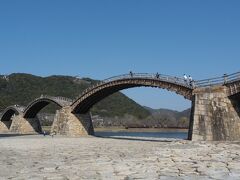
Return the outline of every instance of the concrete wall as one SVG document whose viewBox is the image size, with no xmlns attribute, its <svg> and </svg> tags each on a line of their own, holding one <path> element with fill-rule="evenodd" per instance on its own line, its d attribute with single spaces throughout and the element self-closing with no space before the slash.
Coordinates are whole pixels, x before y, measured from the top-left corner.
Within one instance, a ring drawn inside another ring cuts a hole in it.
<svg viewBox="0 0 240 180">
<path fill-rule="evenodd" d="M 228 140 L 232 141 L 235 140 L 240 140 L 240 119 L 238 109 L 237 107 L 238 103 L 228 97 L 228 88 L 223 86 L 218 87 L 208 88 L 203 88 L 194 90 L 193 111 L 192 117 L 190 125 L 191 125 L 190 130 L 193 132 L 189 134 L 189 138 L 193 140 L 223 141 Z"/>
</svg>

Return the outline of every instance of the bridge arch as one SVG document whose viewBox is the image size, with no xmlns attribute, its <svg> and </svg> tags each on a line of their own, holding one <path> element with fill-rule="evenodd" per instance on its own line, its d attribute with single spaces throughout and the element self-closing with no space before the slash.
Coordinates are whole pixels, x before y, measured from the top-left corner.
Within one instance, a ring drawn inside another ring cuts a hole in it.
<svg viewBox="0 0 240 180">
<path fill-rule="evenodd" d="M 174 92 L 190 100 L 192 99 L 192 95 L 193 87 L 181 78 L 173 77 L 164 75 L 142 74 L 126 74 L 128 75 L 117 76 L 106 80 L 84 91 L 71 105 L 72 113 L 77 114 L 83 114 L 87 113 L 92 106 L 103 99 L 112 94 L 121 90 L 126 89 L 137 87 L 153 87 L 157 88 L 166 89 Z"/>
<path fill-rule="evenodd" d="M 38 112 L 51 103 L 52 103 L 60 107 L 61 108 L 67 105 L 71 104 L 72 100 L 68 99 L 69 98 L 59 97 L 45 96 L 41 96 L 41 97 L 36 99 L 30 103 L 28 105 L 23 112 L 23 117 L 26 118 L 35 118 Z"/>
<path fill-rule="evenodd" d="M 24 107 L 23 107 L 16 105 L 12 105 L 14 106 L 10 106 L 6 108 L 3 112 L 1 117 L 1 121 L 9 121 L 14 114 L 17 115 L 21 114 L 23 111 Z"/>
<path fill-rule="evenodd" d="M 25 108 L 18 105 L 12 105 L 14 106 L 10 106 L 5 109 L 2 114 L 1 118 L 1 122 L 3 122 L 5 124 L 8 129 L 10 129 L 11 124 L 11 120 L 12 116 L 22 114 L 24 109 Z"/>
</svg>

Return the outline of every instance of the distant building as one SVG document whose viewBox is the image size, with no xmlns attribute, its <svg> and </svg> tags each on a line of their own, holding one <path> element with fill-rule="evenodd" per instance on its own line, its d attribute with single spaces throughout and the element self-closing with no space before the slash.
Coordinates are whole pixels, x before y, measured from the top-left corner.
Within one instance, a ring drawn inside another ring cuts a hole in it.
<svg viewBox="0 0 240 180">
<path fill-rule="evenodd" d="M 98 115 L 93 115 L 95 116 L 91 116 L 93 124 L 100 126 L 101 126 L 105 123 L 104 122 L 103 118 Z"/>
</svg>

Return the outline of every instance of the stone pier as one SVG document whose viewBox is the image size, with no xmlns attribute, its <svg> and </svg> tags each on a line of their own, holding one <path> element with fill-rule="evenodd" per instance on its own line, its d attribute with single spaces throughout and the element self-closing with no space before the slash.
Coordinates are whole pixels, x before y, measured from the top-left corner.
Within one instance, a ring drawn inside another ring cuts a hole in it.
<svg viewBox="0 0 240 180">
<path fill-rule="evenodd" d="M 229 91 L 228 87 L 222 86 L 206 88 L 198 88 L 193 91 L 192 111 L 190 124 L 189 137 L 190 140 L 199 141 L 229 141 L 240 140 L 240 120 L 237 100 L 229 99 L 228 92 Z"/>
<path fill-rule="evenodd" d="M 9 132 L 10 124 L 11 126 L 11 121 L 0 121 L 0 131 L 1 133 L 5 133 Z"/>
<path fill-rule="evenodd" d="M 81 136 L 94 135 L 94 131 L 90 114 L 73 114 L 71 111 L 71 107 L 68 106 L 66 107 L 61 108 L 63 109 L 57 110 L 51 130 L 51 133 L 55 133 L 60 135 L 75 136 Z"/>
<path fill-rule="evenodd" d="M 39 119 L 37 117 L 33 118 L 25 118 L 21 115 L 17 115 L 12 118 L 12 124 L 10 128 L 10 132 L 12 132 L 22 134 L 33 134 L 42 133 L 42 130 Z"/>
</svg>

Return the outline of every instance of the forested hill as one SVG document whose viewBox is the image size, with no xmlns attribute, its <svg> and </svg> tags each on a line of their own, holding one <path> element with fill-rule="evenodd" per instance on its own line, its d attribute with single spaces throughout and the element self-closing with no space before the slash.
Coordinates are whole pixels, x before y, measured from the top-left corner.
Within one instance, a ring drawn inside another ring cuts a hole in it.
<svg viewBox="0 0 240 180">
<path fill-rule="evenodd" d="M 82 78 L 67 76 L 57 76 L 41 77 L 28 74 L 19 73 L 15 73 L 7 76 L 0 75 L 0 111 L 3 111 L 7 106 L 17 104 L 26 106 L 29 103 L 34 99 L 40 97 L 41 95 L 60 96 L 75 99 L 83 90 L 97 82 L 98 81 L 87 78 Z M 91 111 L 92 113 L 107 117 L 120 116 L 124 116 L 124 114 L 128 114 L 141 119 L 146 117 L 150 115 L 150 112 L 132 100 L 127 97 L 122 93 L 118 92 L 108 97 L 97 104 L 93 107 Z M 42 111 L 48 111 L 53 112 L 57 107 L 51 106 Z"/>
</svg>

